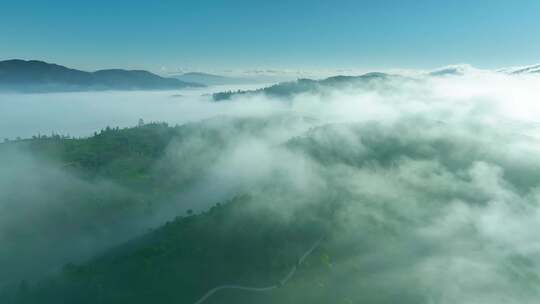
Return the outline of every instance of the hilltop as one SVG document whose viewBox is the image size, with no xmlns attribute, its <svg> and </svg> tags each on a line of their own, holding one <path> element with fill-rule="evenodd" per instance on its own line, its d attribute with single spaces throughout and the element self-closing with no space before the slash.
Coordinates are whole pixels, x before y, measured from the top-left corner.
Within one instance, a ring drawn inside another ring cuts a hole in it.
<svg viewBox="0 0 540 304">
<path fill-rule="evenodd" d="M 188 82 L 172 78 L 165 78 L 147 71 L 141 70 L 106 69 L 93 72 L 88 72 L 70 68 L 60 65 L 34 60 L 24 60 L 15 59 L 11 60 L 0 61 L 0 90 L 6 91 L 27 92 L 54 92 L 77 91 L 122 90 L 163 90 L 180 89 L 188 87 L 199 87 L 204 85 Z"/>
</svg>

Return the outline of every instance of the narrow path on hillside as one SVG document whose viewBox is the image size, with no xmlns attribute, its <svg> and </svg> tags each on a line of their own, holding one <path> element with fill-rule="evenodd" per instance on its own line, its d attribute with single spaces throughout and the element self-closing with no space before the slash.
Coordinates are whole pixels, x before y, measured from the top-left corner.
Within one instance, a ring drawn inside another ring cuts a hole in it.
<svg viewBox="0 0 540 304">
<path fill-rule="evenodd" d="M 277 284 L 265 287 L 251 287 L 236 285 L 222 285 L 214 288 L 210 290 L 205 294 L 197 301 L 193 304 L 200 304 L 219 291 L 226 289 L 232 289 L 249 291 L 256 292 L 265 292 L 273 290 L 280 287 L 284 285 L 293 277 L 296 272 L 298 267 L 303 264 L 305 260 L 320 244 L 324 238 L 324 236 L 322 236 L 300 257 L 297 263 L 291 269 L 283 279 Z"/>
</svg>

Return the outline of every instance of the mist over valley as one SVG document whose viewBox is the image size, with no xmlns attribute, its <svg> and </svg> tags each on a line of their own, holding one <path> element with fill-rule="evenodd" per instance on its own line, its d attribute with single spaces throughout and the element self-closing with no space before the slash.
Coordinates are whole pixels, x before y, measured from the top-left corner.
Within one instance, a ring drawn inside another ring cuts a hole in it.
<svg viewBox="0 0 540 304">
<path fill-rule="evenodd" d="M 8 301 L 83 301 L 143 302 L 157 299 L 194 302 L 211 288 L 231 282 L 245 286 L 273 285 L 317 239 L 323 238 L 284 286 L 267 295 L 237 291 L 215 293 L 208 301 L 291 303 L 298 301 L 329 303 L 337 295 L 346 301 L 421 303 L 500 303 L 509 297 L 521 303 L 534 303 L 538 295 L 538 238 L 534 232 L 539 223 L 538 194 L 540 172 L 537 94 L 534 89 L 540 80 L 536 74 L 520 75 L 473 69 L 460 73 L 418 73 L 414 76 L 378 74 L 289 82 L 263 88 L 258 86 L 214 87 L 177 91 L 26 94 L 3 94 L 1 103 L 12 112 L 1 134 L 11 139 L 0 145 L 0 210 L 1 261 L 4 270 L 0 282 Z M 214 100 L 218 92 L 231 92 L 225 100 Z M 34 120 L 22 119 L 32 108 Z M 145 294 L 132 286 L 145 285 Z"/>
</svg>

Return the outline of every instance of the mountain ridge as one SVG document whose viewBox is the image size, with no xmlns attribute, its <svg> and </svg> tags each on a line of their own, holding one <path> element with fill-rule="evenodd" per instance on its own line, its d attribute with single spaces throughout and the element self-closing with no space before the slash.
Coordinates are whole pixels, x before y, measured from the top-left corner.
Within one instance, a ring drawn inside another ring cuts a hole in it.
<svg viewBox="0 0 540 304">
<path fill-rule="evenodd" d="M 69 68 L 65 66 L 38 60 L 31 60 L 12 59 L 8 60 L 0 61 L 0 90 L 6 91 L 27 92 L 49 92 L 82 91 L 121 90 L 156 90 L 179 89 L 189 87 L 200 87 L 204 85 L 192 82 L 187 82 L 172 78 L 163 77 L 144 70 L 104 69 L 90 72 Z"/>
<path fill-rule="evenodd" d="M 535 74 L 540 73 L 540 64 L 533 64 L 533 65 L 514 67 L 504 68 L 497 71 L 509 74 L 517 75 L 524 74 Z"/>
<path fill-rule="evenodd" d="M 218 85 L 237 84 L 241 84 L 257 82 L 252 79 L 243 78 L 239 77 L 232 77 L 214 74 L 202 72 L 189 72 L 181 74 L 171 74 L 168 76 L 182 81 L 200 83 L 206 85 Z"/>
<path fill-rule="evenodd" d="M 219 92 L 212 94 L 212 99 L 217 102 L 222 101 L 229 100 L 235 96 L 255 94 L 261 93 L 269 97 L 286 98 L 301 93 L 317 92 L 322 88 L 334 88 L 355 85 L 369 86 L 377 83 L 378 82 L 402 76 L 400 76 L 378 72 L 371 72 L 362 75 L 354 76 L 338 75 L 318 80 L 303 78 L 298 79 L 295 81 L 283 82 L 259 89 L 253 90 L 244 90 Z"/>
</svg>

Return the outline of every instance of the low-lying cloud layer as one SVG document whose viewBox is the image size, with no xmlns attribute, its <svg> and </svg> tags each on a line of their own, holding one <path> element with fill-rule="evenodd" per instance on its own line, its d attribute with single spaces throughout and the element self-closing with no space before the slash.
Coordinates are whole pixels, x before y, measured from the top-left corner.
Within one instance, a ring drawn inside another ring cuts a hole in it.
<svg viewBox="0 0 540 304">
<path fill-rule="evenodd" d="M 234 97 L 231 101 L 216 103 L 201 99 L 185 102 L 205 111 L 203 118 L 229 114 L 191 124 L 183 137 L 172 141 L 162 162 L 175 168 L 175 179 L 179 184 L 178 199 L 163 205 L 146 226 L 154 226 L 169 219 L 171 214 L 189 208 L 200 210 L 238 194 L 249 193 L 256 201 L 287 221 L 293 212 L 311 204 L 339 203 L 328 242 L 350 249 L 332 261 L 332 280 L 325 283 L 344 301 L 356 301 L 420 303 L 535 303 L 540 295 L 540 238 L 536 232 L 540 226 L 539 92 L 540 77 L 532 75 L 508 75 L 471 69 L 464 72 L 388 79 L 367 88 L 354 86 L 298 95 L 287 101 L 271 99 L 262 95 Z M 9 206 L 11 183 L 16 180 L 21 187 L 47 188 L 49 198 L 59 185 L 77 184 L 55 169 L 33 170 L 37 175 L 29 178 L 24 165 L 0 173 L 0 230 L 1 243 L 23 234 L 41 247 L 54 243 L 53 234 L 38 237 L 39 225 L 20 227 L 16 223 L 36 217 L 36 221 L 54 221 L 48 206 L 52 204 L 62 212 L 79 212 L 72 207 L 44 200 L 27 205 L 33 216 Z M 118 186 L 105 181 L 97 185 L 78 185 L 83 189 L 114 189 L 106 192 L 122 191 Z M 119 231 L 108 244 L 118 242 L 127 233 Z M 9 164 L 17 163 L 3 154 L 1 160 Z M 59 230 L 65 223 L 54 222 L 51 227 Z M 69 244 L 81 241 L 67 238 L 62 241 Z M 49 188 L 44 182 L 55 180 Z M 178 118 L 184 115 L 178 106 Z M 324 291 L 313 291 L 313 297 Z M 25 165 L 33 161 L 21 160 Z"/>
</svg>

